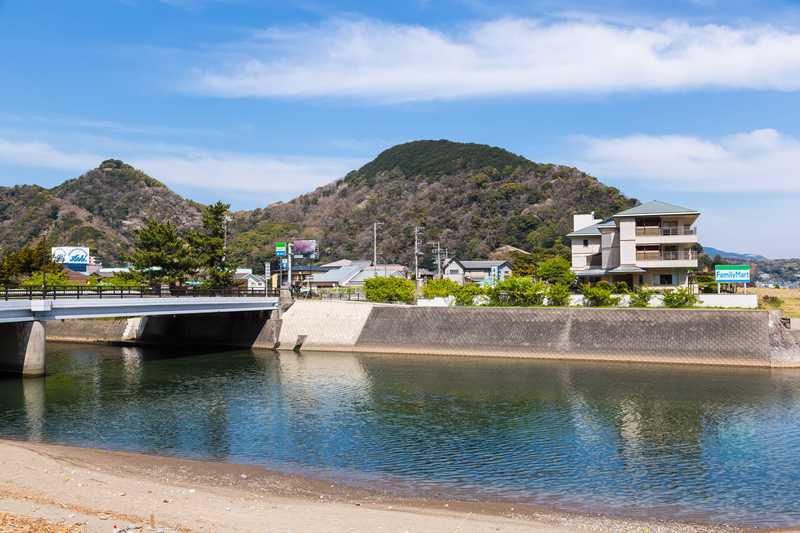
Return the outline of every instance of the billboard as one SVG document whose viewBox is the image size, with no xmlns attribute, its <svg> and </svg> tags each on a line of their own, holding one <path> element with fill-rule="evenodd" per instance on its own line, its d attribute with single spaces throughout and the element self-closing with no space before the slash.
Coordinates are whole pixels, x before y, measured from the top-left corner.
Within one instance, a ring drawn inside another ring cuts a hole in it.
<svg viewBox="0 0 800 533">
<path fill-rule="evenodd" d="M 317 240 L 295 240 L 292 244 L 292 253 L 295 258 L 315 259 L 318 257 L 317 244 Z"/>
<path fill-rule="evenodd" d="M 715 265 L 715 280 L 719 283 L 750 283 L 750 265 Z"/>
<path fill-rule="evenodd" d="M 89 247 L 60 246 L 51 248 L 52 259 L 54 262 L 63 264 L 70 269 L 76 271 L 85 271 L 89 263 Z"/>
</svg>

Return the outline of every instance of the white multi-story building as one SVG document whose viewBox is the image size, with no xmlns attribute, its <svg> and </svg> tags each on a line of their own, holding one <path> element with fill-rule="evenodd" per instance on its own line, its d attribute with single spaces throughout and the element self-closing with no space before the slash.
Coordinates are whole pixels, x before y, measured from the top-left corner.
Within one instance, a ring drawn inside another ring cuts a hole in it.
<svg viewBox="0 0 800 533">
<path fill-rule="evenodd" d="M 592 282 L 604 280 L 614 283 L 625 281 L 630 287 L 647 286 L 662 288 L 688 285 L 688 270 L 698 267 L 697 234 L 695 223 L 700 215 L 698 211 L 658 201 L 653 201 L 622 211 L 605 220 L 595 219 L 594 213 L 574 215 L 574 231 L 567 235 L 572 241 L 572 268 L 581 281 Z"/>
</svg>

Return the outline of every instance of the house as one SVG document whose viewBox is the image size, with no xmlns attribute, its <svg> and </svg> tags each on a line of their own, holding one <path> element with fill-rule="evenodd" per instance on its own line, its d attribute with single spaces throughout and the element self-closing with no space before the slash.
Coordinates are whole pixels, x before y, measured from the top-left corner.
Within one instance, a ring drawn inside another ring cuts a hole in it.
<svg viewBox="0 0 800 533">
<path fill-rule="evenodd" d="M 366 280 L 378 277 L 395 277 L 408 278 L 408 270 L 405 266 L 393 264 L 380 264 L 377 266 L 371 266 L 364 268 L 355 276 L 349 280 L 348 285 L 361 286 Z"/>
<path fill-rule="evenodd" d="M 501 281 L 511 276 L 512 270 L 510 263 L 502 260 L 459 260 L 454 258 L 447 261 L 443 267 L 443 278 L 451 280 L 461 285 L 468 283 L 485 283 L 495 280 Z"/>
<path fill-rule="evenodd" d="M 699 211 L 658 201 L 652 201 L 618 213 L 605 220 L 595 219 L 594 214 L 574 214 L 574 229 L 566 236 L 571 239 L 572 269 L 581 281 L 589 283 L 604 280 L 612 283 L 625 282 L 632 288 L 643 286 L 661 288 L 688 286 L 688 270 L 698 268 L 698 239 L 695 224 L 700 215 Z"/>
<path fill-rule="evenodd" d="M 330 288 L 347 286 L 350 281 L 362 271 L 364 267 L 360 265 L 352 265 L 350 266 L 342 266 L 338 268 L 334 268 L 325 272 L 315 273 L 306 280 L 306 285 L 312 288 Z"/>
<path fill-rule="evenodd" d="M 248 290 L 267 290 L 267 279 L 262 275 L 253 274 L 252 269 L 237 269 L 234 275 L 234 279 L 245 284 Z"/>
</svg>

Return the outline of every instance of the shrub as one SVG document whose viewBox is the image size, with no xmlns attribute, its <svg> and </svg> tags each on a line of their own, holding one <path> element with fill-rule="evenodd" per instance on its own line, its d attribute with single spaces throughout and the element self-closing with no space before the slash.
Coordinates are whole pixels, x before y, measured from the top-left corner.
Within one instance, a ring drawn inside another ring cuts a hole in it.
<svg viewBox="0 0 800 533">
<path fill-rule="evenodd" d="M 45 279 L 42 272 L 35 272 L 30 275 L 30 277 L 22 281 L 21 285 L 25 287 L 42 287 L 46 278 L 46 283 L 47 287 L 65 286 L 71 285 L 65 274 L 62 272 L 47 273 Z"/>
<path fill-rule="evenodd" d="M 663 297 L 665 307 L 678 308 L 690 307 L 696 304 L 698 300 L 695 294 L 688 288 L 679 288 L 665 293 Z"/>
<path fill-rule="evenodd" d="M 458 286 L 458 290 L 454 293 L 457 305 L 466 306 L 474 305 L 474 301 L 476 297 L 486 295 L 486 290 L 478 285 L 472 284 L 468 284 L 463 286 Z"/>
<path fill-rule="evenodd" d="M 782 307 L 784 303 L 783 299 L 777 296 L 763 295 L 761 302 L 763 307 L 777 309 Z"/>
<path fill-rule="evenodd" d="M 643 289 L 641 289 L 632 293 L 630 299 L 630 306 L 635 307 L 644 308 L 649 306 L 651 298 L 655 293 L 654 291 Z"/>
<path fill-rule="evenodd" d="M 365 295 L 368 301 L 374 302 L 393 303 L 413 303 L 415 299 L 415 288 L 414 283 L 410 280 L 398 277 L 376 277 L 364 281 Z"/>
<path fill-rule="evenodd" d="M 584 297 L 584 305 L 591 307 L 607 307 L 619 305 L 620 298 L 614 296 L 611 288 L 601 286 L 599 282 L 596 286 L 584 286 L 581 291 Z"/>
<path fill-rule="evenodd" d="M 536 271 L 538 278 L 551 284 L 561 284 L 569 286 L 574 283 L 576 277 L 575 273 L 571 270 L 571 266 L 570 262 L 562 257 L 556 257 L 543 261 L 538 267 Z"/>
<path fill-rule="evenodd" d="M 492 305 L 515 306 L 534 306 L 543 305 L 547 287 L 545 283 L 538 281 L 534 282 L 531 278 L 525 277 L 511 277 L 496 284 L 490 291 L 490 302 Z"/>
<path fill-rule="evenodd" d="M 569 305 L 570 299 L 570 292 L 569 287 L 563 284 L 558 283 L 549 286 L 547 290 L 547 302 L 549 306 L 565 306 Z"/>
<path fill-rule="evenodd" d="M 629 294 L 630 292 L 630 288 L 627 282 L 622 281 L 618 282 L 614 285 L 614 292 L 617 294 Z"/>
<path fill-rule="evenodd" d="M 437 297 L 445 297 L 457 294 L 462 287 L 454 281 L 449 279 L 444 278 L 442 279 L 433 279 L 426 282 L 422 289 L 423 298 L 429 299 Z"/>
<path fill-rule="evenodd" d="M 615 288 L 612 284 L 607 281 L 603 280 L 601 280 L 595 284 L 595 287 L 600 288 L 604 290 L 610 291 L 613 293 L 615 289 Z"/>
</svg>

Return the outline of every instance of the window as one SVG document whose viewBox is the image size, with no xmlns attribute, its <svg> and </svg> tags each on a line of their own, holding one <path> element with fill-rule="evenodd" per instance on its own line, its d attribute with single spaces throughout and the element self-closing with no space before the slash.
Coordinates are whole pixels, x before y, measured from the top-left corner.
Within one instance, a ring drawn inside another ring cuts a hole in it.
<svg viewBox="0 0 800 533">
<path fill-rule="evenodd" d="M 583 241 L 583 245 L 584 247 L 588 247 L 589 246 L 589 242 L 588 239 L 584 239 Z"/>
<path fill-rule="evenodd" d="M 639 275 L 639 285 L 644 285 L 644 277 L 643 275 Z"/>
<path fill-rule="evenodd" d="M 659 277 L 659 284 L 662 285 L 672 285 L 673 279 L 672 275 L 670 274 L 661 274 Z"/>
</svg>

